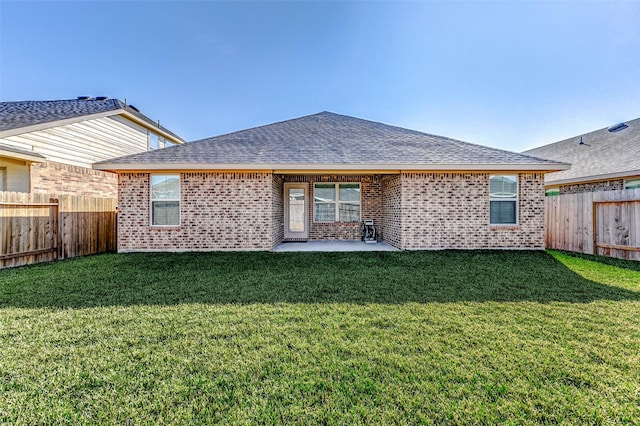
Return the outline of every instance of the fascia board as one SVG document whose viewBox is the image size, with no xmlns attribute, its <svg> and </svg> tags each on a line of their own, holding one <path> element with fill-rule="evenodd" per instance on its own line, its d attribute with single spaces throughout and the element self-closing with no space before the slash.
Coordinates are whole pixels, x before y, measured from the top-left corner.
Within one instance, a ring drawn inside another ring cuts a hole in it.
<svg viewBox="0 0 640 426">
<path fill-rule="evenodd" d="M 272 163 L 257 164 L 253 163 L 239 164 L 184 163 L 127 163 L 105 162 L 98 164 L 94 164 L 93 168 L 97 170 L 128 171 L 202 170 L 231 171 L 237 170 L 274 171 L 281 173 L 293 172 L 338 171 L 402 171 L 406 172 L 417 171 L 532 171 L 550 172 L 570 169 L 570 165 L 563 163 L 533 164 L 307 164 L 282 164 Z"/>
<path fill-rule="evenodd" d="M 545 180 L 545 185 L 561 185 L 579 183 L 586 182 L 590 182 L 613 179 L 640 175 L 640 169 L 638 170 L 631 170 L 627 171 L 596 175 L 589 176 L 585 176 L 573 178 L 556 180 Z"/>
</svg>

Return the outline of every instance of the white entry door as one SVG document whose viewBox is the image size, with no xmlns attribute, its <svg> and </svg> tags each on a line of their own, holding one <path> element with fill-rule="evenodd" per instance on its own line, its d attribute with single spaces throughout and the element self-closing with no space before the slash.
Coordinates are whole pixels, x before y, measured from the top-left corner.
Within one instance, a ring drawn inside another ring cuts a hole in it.
<svg viewBox="0 0 640 426">
<path fill-rule="evenodd" d="M 285 210 L 284 214 L 285 224 L 284 235 L 285 239 L 308 239 L 308 184 L 304 183 L 285 183 L 284 188 L 285 193 L 284 198 Z"/>
</svg>

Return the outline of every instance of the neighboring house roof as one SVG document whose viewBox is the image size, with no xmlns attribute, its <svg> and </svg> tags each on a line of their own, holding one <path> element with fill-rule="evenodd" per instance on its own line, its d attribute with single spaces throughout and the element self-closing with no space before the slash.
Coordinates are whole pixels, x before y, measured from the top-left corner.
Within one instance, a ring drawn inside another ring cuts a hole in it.
<svg viewBox="0 0 640 426">
<path fill-rule="evenodd" d="M 26 160 L 34 162 L 42 162 L 46 161 L 46 157 L 42 155 L 32 151 L 18 148 L 4 144 L 0 144 L 0 157 L 5 156 L 12 158 L 17 158 L 22 160 Z"/>
<path fill-rule="evenodd" d="M 511 152 L 464 142 L 449 138 L 328 112 L 316 114 L 192 142 L 159 150 L 117 158 L 96 163 L 93 168 L 106 170 L 277 170 L 287 171 L 306 170 L 542 170 L 546 171 L 567 169 L 569 165 Z"/>
<path fill-rule="evenodd" d="M 152 129 L 164 136 L 177 143 L 183 143 L 183 139 L 139 112 L 137 110 L 117 99 L 91 99 L 54 100 L 48 101 L 30 101 L 0 102 L 0 138 L 56 126 L 93 118 L 115 115 L 122 115 L 147 128 Z"/>
<path fill-rule="evenodd" d="M 526 151 L 523 153 L 553 160 L 571 163 L 571 169 L 548 174 L 544 177 L 546 185 L 566 184 L 579 182 L 618 178 L 627 176 L 640 175 L 640 118 L 625 123 L 627 127 L 613 132 L 605 128 Z"/>
</svg>

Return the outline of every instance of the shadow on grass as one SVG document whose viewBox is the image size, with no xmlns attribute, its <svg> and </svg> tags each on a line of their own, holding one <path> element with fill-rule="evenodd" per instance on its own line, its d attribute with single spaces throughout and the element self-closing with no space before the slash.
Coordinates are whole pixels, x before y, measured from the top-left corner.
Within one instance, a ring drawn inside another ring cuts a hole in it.
<svg viewBox="0 0 640 426">
<path fill-rule="evenodd" d="M 308 253 L 162 253 L 108 254 L 0 271 L 0 307 L 41 308 L 87 308 L 101 306 L 172 305 L 184 303 L 220 304 L 279 303 L 366 303 L 397 304 L 411 302 L 502 302 L 531 301 L 545 303 L 553 301 L 583 303 L 599 300 L 640 300 L 640 293 L 587 280 L 566 267 L 547 253 L 520 251 L 438 251 L 430 252 Z"/>
</svg>

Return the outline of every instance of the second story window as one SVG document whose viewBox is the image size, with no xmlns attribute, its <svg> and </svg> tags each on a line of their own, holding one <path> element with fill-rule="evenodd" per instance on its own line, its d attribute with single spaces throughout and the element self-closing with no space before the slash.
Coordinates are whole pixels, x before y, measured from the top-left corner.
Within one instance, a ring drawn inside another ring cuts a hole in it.
<svg viewBox="0 0 640 426">
<path fill-rule="evenodd" d="M 160 139 L 158 135 L 149 132 L 148 135 L 148 142 L 149 150 L 158 149 L 160 148 Z"/>
</svg>

